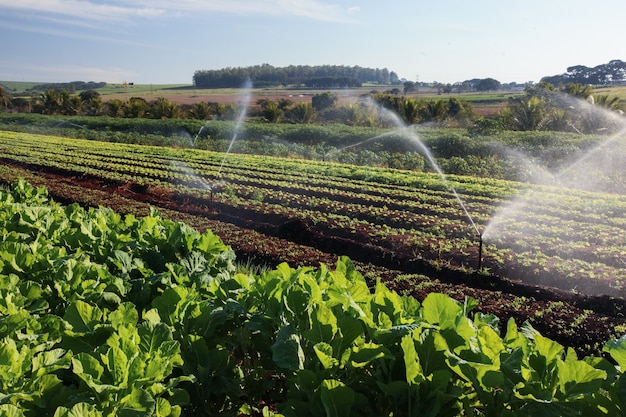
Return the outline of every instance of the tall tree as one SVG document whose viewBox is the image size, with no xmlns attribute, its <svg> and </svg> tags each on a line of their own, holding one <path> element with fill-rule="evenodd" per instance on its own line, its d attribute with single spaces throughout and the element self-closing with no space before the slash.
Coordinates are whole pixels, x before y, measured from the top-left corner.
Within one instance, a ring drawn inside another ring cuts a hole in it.
<svg viewBox="0 0 626 417">
<path fill-rule="evenodd" d="M 326 92 L 322 93 L 318 93 L 312 97 L 312 105 L 315 110 L 319 112 L 323 111 L 330 108 L 334 107 L 338 99 L 337 95 L 330 92 Z"/>
<path fill-rule="evenodd" d="M 498 81 L 492 78 L 486 78 L 481 80 L 480 80 L 475 87 L 477 91 L 496 91 L 500 89 L 502 84 Z"/>
</svg>

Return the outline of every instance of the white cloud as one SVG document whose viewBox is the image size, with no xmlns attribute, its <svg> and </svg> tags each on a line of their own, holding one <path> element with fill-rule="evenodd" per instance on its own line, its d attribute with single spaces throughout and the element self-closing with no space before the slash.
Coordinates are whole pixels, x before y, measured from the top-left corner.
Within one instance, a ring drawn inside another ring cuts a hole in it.
<svg viewBox="0 0 626 417">
<path fill-rule="evenodd" d="M 50 14 L 97 21 L 130 21 L 136 18 L 153 18 L 162 16 L 201 13 L 221 13 L 255 15 L 294 16 L 323 21 L 346 23 L 355 23 L 351 16 L 360 9 L 355 6 L 345 10 L 337 5 L 318 0 L 138 0 L 117 0 L 104 3 L 88 0 L 0 0 L 0 10 L 7 9 L 17 12 L 27 12 L 32 16 L 43 17 Z"/>
<path fill-rule="evenodd" d="M 163 14 L 164 10 L 152 7 L 143 7 L 139 8 L 130 6 L 120 6 L 96 3 L 91 1 L 83 0 L 20 0 L 19 2 L 12 0 L 0 0 L 0 9 L 8 9 L 17 12 L 27 12 L 32 16 L 39 17 L 43 17 L 47 15 L 60 15 L 75 18 L 99 21 L 125 21 L 137 17 L 156 17 Z"/>
</svg>

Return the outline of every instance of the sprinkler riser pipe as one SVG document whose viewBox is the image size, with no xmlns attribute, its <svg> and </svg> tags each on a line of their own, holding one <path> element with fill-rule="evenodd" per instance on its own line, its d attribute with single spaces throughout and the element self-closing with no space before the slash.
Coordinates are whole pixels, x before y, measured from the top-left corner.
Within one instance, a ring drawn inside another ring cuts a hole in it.
<svg viewBox="0 0 626 417">
<path fill-rule="evenodd" d="M 482 235 L 479 235 L 479 239 L 478 256 L 478 270 L 479 272 L 482 271 L 483 251 L 483 242 Z"/>
</svg>

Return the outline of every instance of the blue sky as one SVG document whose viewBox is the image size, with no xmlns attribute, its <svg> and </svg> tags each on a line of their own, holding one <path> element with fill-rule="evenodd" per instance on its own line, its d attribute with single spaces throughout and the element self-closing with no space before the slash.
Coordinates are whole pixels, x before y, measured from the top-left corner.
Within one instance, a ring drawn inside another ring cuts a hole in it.
<svg viewBox="0 0 626 417">
<path fill-rule="evenodd" d="M 553 0 L 476 0 L 472 1 L 394 0 L 107 0 L 0 0 L 0 80 L 16 81 L 66 82 L 77 80 L 116 83 L 124 81 L 145 84 L 191 83 L 194 71 L 265 64 L 276 66 L 299 65 L 343 65 L 390 69 L 406 80 L 450 83 L 475 78 L 494 78 L 502 82 L 538 81 L 542 76 L 560 74 L 573 65 L 595 66 L 616 59 L 626 60 L 625 32 L 626 4 L 624 0 L 569 1 Z"/>
</svg>

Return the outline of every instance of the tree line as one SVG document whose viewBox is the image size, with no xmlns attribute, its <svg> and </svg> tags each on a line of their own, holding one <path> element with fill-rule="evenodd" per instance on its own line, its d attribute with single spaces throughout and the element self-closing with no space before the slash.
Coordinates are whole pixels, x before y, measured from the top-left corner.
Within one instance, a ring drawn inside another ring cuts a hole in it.
<svg viewBox="0 0 626 417">
<path fill-rule="evenodd" d="M 240 88 L 248 79 L 257 87 L 285 86 L 289 85 L 300 86 L 308 86 L 313 83 L 316 88 L 342 88 L 346 86 L 359 86 L 354 83 L 374 83 L 387 85 L 400 84 L 400 81 L 396 73 L 385 68 L 366 68 L 358 66 L 348 66 L 326 65 L 319 66 L 299 65 L 292 65 L 285 67 L 276 67 L 266 64 L 246 67 L 232 67 L 216 70 L 197 70 L 193 76 L 193 84 L 200 88 Z"/>
<path fill-rule="evenodd" d="M 540 81 L 562 87 L 572 83 L 576 84 L 591 85 L 613 85 L 622 83 L 626 81 L 626 62 L 619 60 L 611 60 L 610 62 L 593 67 L 589 67 L 582 65 L 577 65 L 568 67 L 566 72 L 558 75 L 543 77 Z"/>
<path fill-rule="evenodd" d="M 91 81 L 87 82 L 83 81 L 71 81 L 73 82 L 53 83 L 45 83 L 36 85 L 26 90 L 28 92 L 37 92 L 41 91 L 54 90 L 58 92 L 65 91 L 72 93 L 76 91 L 93 90 L 100 88 L 106 87 L 107 83 L 105 82 L 97 82 Z"/>
<path fill-rule="evenodd" d="M 381 115 L 381 108 L 386 108 L 396 115 L 407 125 L 430 123 L 451 127 L 466 127 L 476 134 L 491 134 L 505 130 L 523 131 L 542 130 L 588 133 L 611 132 L 620 126 L 626 110 L 626 102 L 616 97 L 600 94 L 594 94 L 591 86 L 571 83 L 562 88 L 544 82 L 527 87 L 523 95 L 509 98 L 501 110 L 487 117 L 478 116 L 472 104 L 456 97 L 429 99 L 411 98 L 392 90 L 382 92 L 372 91 L 355 103 L 337 106 L 338 96 L 329 91 L 313 95 L 310 102 L 294 102 L 288 99 L 259 99 L 247 111 L 250 120 L 263 123 L 320 124 L 336 123 L 352 126 L 383 127 L 392 123 Z M 105 102 L 96 90 L 86 90 L 78 94 L 50 89 L 33 98 L 17 97 L 13 98 L 0 87 L 0 102 L 5 111 L 73 116 L 105 116 L 127 118 L 219 120 L 235 120 L 240 112 L 236 105 L 213 102 L 200 102 L 192 104 L 178 105 L 161 96 L 150 102 L 141 97 L 132 97 L 127 100 L 114 99 Z"/>
</svg>

